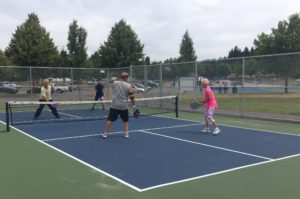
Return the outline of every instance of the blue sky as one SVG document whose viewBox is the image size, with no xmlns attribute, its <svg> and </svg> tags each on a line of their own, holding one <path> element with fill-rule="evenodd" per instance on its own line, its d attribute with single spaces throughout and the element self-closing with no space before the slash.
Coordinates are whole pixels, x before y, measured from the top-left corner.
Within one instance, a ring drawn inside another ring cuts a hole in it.
<svg viewBox="0 0 300 199">
<path fill-rule="evenodd" d="M 246 46 L 251 47 L 255 38 L 262 32 L 270 33 L 272 27 L 277 27 L 279 20 L 287 20 L 289 15 L 300 12 L 300 0 L 254 0 L 250 1 L 240 0 L 109 0 L 111 1 L 100 0 L 0 0 L 0 49 L 3 50 L 7 47 L 14 32 L 17 26 L 22 24 L 27 18 L 28 13 L 34 12 L 39 16 L 42 26 L 46 28 L 59 50 L 66 47 L 67 43 L 68 26 L 75 18 L 78 22 L 78 24 L 86 29 L 88 33 L 87 44 L 88 53 L 90 54 L 96 51 L 102 43 L 106 40 L 109 33 L 114 24 L 120 20 L 125 19 L 138 35 L 141 42 L 145 45 L 144 49 L 144 53 L 150 57 L 151 61 L 162 61 L 171 57 L 177 57 L 179 54 L 179 47 L 184 33 L 187 29 L 193 41 L 197 56 L 199 60 L 222 57 L 227 55 L 229 50 L 236 45 L 242 48 Z"/>
</svg>

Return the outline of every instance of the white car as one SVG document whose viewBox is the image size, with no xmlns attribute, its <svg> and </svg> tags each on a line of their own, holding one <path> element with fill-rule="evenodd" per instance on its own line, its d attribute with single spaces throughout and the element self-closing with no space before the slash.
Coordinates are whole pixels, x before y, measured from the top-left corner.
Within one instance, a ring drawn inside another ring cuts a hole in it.
<svg viewBox="0 0 300 199">
<path fill-rule="evenodd" d="M 49 84 L 52 86 L 54 92 L 62 93 L 68 91 L 69 91 L 69 87 L 65 85 L 58 86 L 53 83 Z"/>
<path fill-rule="evenodd" d="M 147 91 L 151 89 L 152 88 L 146 85 L 146 87 L 142 84 L 138 83 L 134 83 L 132 84 L 139 88 L 144 89 L 144 91 Z"/>
<path fill-rule="evenodd" d="M 132 83 L 133 92 L 138 93 L 144 93 L 145 90 L 144 89 L 137 86 L 133 84 Z"/>
<path fill-rule="evenodd" d="M 6 87 L 16 88 L 20 88 L 21 86 L 13 82 L 9 82 L 5 81 L 6 82 L 2 82 L 2 85 Z"/>
</svg>

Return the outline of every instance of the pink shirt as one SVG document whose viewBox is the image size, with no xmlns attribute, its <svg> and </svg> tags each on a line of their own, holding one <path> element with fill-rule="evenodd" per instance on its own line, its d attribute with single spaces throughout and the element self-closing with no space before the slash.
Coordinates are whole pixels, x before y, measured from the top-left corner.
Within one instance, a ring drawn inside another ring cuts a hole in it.
<svg viewBox="0 0 300 199">
<path fill-rule="evenodd" d="M 204 94 L 204 98 L 206 105 L 207 108 L 217 108 L 218 106 L 218 105 L 213 92 L 209 86 L 208 85 L 205 89 Z M 208 99 L 209 97 L 210 95 L 210 99 Z"/>
</svg>

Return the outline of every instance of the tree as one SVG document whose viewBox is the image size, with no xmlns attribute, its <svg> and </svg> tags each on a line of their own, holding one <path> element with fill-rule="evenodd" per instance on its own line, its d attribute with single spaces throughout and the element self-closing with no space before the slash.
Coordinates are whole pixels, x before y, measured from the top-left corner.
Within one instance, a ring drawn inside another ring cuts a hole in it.
<svg viewBox="0 0 300 199">
<path fill-rule="evenodd" d="M 179 61 L 182 62 L 196 61 L 197 57 L 196 58 L 195 51 L 193 46 L 193 42 L 190 36 L 189 35 L 188 31 L 186 31 L 183 37 L 182 41 L 180 45 L 180 48 L 179 53 L 180 51 Z"/>
<path fill-rule="evenodd" d="M 253 56 L 254 54 L 254 49 L 255 48 L 251 47 L 250 51 L 248 47 L 245 47 L 243 51 L 237 46 L 234 47 L 234 48 L 230 50 L 228 54 L 228 58 L 232 58 L 243 57 Z"/>
<path fill-rule="evenodd" d="M 121 19 L 118 23 L 116 23 L 110 32 L 107 41 L 105 41 L 103 45 L 101 45 L 96 55 L 100 57 L 96 60 L 100 61 L 102 67 L 116 68 L 117 67 L 128 67 L 131 65 L 138 65 L 143 64 L 144 59 L 144 55 L 143 51 L 144 45 L 139 41 L 137 34 L 133 30 L 130 25 L 127 24 L 125 20 Z"/>
<path fill-rule="evenodd" d="M 70 64 L 70 60 L 68 56 L 68 54 L 66 50 L 62 49 L 60 53 L 60 65 L 63 67 L 68 67 L 72 64 Z"/>
<path fill-rule="evenodd" d="M 181 61 L 179 59 L 175 57 L 176 58 L 169 58 L 163 61 L 165 62 L 162 63 L 168 64 L 177 63 Z"/>
<path fill-rule="evenodd" d="M 0 67 L 0 76 L 2 81 L 6 80 L 7 81 L 9 80 L 13 77 L 15 73 L 15 69 L 13 68 Z M 0 66 L 6 66 L 11 65 L 11 62 L 6 56 L 3 52 L 4 51 L 0 50 Z"/>
<path fill-rule="evenodd" d="M 255 55 L 255 51 L 253 47 L 251 47 L 250 52 L 250 56 L 254 56 Z"/>
<path fill-rule="evenodd" d="M 148 55 L 145 59 L 145 65 L 150 65 L 150 59 Z"/>
<path fill-rule="evenodd" d="M 229 51 L 228 58 L 232 58 L 241 57 L 243 56 L 243 54 L 241 50 L 238 46 L 235 46 L 234 48 Z"/>
<path fill-rule="evenodd" d="M 91 55 L 89 59 L 89 60 L 91 63 L 93 68 L 100 68 L 104 67 L 102 65 L 101 56 L 99 55 L 99 51 L 97 51 Z"/>
<path fill-rule="evenodd" d="M 68 40 L 67 49 L 68 47 L 68 55 L 70 62 L 70 66 L 73 67 L 82 67 L 86 66 L 87 58 L 87 54 L 85 45 L 86 45 L 87 32 L 86 31 L 83 27 L 79 27 L 76 20 L 72 20 L 74 21 L 69 25 Z"/>
<path fill-rule="evenodd" d="M 21 25 L 17 27 L 16 31 L 13 35 L 8 47 L 5 52 L 8 58 L 11 59 L 14 64 L 22 66 L 56 66 L 59 60 L 59 54 L 57 49 L 54 43 L 46 29 L 41 26 L 39 19 L 37 15 L 33 13 L 28 15 L 28 19 Z"/>
<path fill-rule="evenodd" d="M 11 64 L 10 60 L 9 60 L 3 52 L 4 51 L 0 50 L 0 66 L 7 66 Z"/>
<path fill-rule="evenodd" d="M 250 56 L 250 52 L 248 48 L 249 47 L 245 47 L 245 48 L 242 54 L 243 54 L 244 57 L 246 57 Z"/>
<path fill-rule="evenodd" d="M 289 17 L 288 21 L 284 20 L 279 22 L 277 28 L 273 28 L 270 34 L 262 33 L 258 36 L 258 38 L 254 40 L 255 50 L 255 54 L 266 54 L 283 53 L 287 53 L 296 52 L 300 51 L 300 14 L 294 14 Z M 272 73 L 281 76 L 285 78 L 285 92 L 288 93 L 288 83 L 289 75 L 293 74 L 298 73 L 299 69 L 299 61 L 294 61 L 300 59 L 294 56 L 291 56 L 290 59 L 278 60 L 275 64 L 274 62 L 265 64 L 265 72 Z"/>
</svg>

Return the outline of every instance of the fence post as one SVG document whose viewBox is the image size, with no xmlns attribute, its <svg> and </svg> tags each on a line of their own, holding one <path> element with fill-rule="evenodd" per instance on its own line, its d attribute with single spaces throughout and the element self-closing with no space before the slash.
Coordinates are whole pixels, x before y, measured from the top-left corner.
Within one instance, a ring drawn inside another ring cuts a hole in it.
<svg viewBox="0 0 300 199">
<path fill-rule="evenodd" d="M 129 66 L 130 78 L 130 83 L 132 83 L 132 81 L 133 75 L 132 77 L 133 73 L 132 65 Z"/>
<path fill-rule="evenodd" d="M 71 91 L 73 94 L 73 69 L 72 68 L 70 69 L 71 75 Z"/>
<path fill-rule="evenodd" d="M 244 115 L 244 85 L 245 81 L 244 83 L 245 79 L 245 59 L 243 56 L 242 61 L 242 78 L 241 93 L 242 102 L 241 107 L 241 114 L 243 118 Z"/>
<path fill-rule="evenodd" d="M 195 61 L 195 71 L 193 72 L 195 72 L 193 84 L 194 88 L 193 89 L 193 97 L 194 101 L 196 101 L 196 97 L 197 87 L 197 61 Z"/>
<path fill-rule="evenodd" d="M 110 78 L 109 80 L 110 76 L 110 70 L 111 69 L 107 68 L 107 88 L 105 88 L 106 94 L 105 98 L 108 99 L 108 97 L 110 93 L 110 88 L 111 90 L 110 85 L 111 87 L 110 82 Z M 131 77 L 132 79 L 132 76 Z"/>
<path fill-rule="evenodd" d="M 160 65 L 159 75 L 160 87 L 160 97 L 162 97 L 163 87 L 163 81 L 162 66 L 162 62 Z"/>
<path fill-rule="evenodd" d="M 9 107 L 8 102 L 5 103 L 6 111 L 6 131 L 9 132 L 10 131 L 10 127 L 9 122 L 10 124 L 9 111 Z"/>
<path fill-rule="evenodd" d="M 32 68 L 30 65 L 29 70 L 30 75 L 29 73 L 30 77 L 30 93 L 32 99 L 33 96 L 33 86 L 32 73 Z"/>
<path fill-rule="evenodd" d="M 147 89 L 146 91 L 147 85 L 147 65 L 143 65 L 144 69 L 144 96 L 146 99 L 147 95 Z"/>
<path fill-rule="evenodd" d="M 178 96 L 176 96 L 175 101 L 175 108 L 176 118 L 178 118 L 179 114 L 179 107 Z"/>
</svg>

